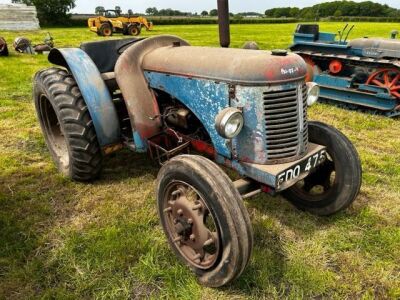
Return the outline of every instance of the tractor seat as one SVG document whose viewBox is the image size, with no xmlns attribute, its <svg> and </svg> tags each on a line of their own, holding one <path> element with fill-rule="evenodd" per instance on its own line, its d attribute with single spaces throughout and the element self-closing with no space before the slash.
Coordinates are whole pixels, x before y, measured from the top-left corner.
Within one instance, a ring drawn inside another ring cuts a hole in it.
<svg viewBox="0 0 400 300">
<path fill-rule="evenodd" d="M 309 34 L 314 36 L 314 41 L 317 41 L 319 38 L 319 25 L 317 24 L 298 24 L 297 28 L 296 29 L 296 33 L 305 34 Z"/>
<path fill-rule="evenodd" d="M 80 48 L 81 49 L 88 54 L 88 55 L 93 61 L 101 73 L 114 72 L 114 68 L 117 61 L 120 55 L 131 45 L 139 41 L 143 40 L 143 38 L 129 38 L 125 39 L 120 39 L 101 41 L 81 43 Z"/>
</svg>

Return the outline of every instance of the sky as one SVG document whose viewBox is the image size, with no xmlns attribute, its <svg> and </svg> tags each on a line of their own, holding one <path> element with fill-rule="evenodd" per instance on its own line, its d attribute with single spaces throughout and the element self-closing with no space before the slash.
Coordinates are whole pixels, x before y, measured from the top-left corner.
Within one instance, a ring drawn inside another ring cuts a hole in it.
<svg viewBox="0 0 400 300">
<path fill-rule="evenodd" d="M 76 8 L 71 12 L 76 13 L 93 13 L 96 6 L 103 6 L 106 8 L 113 8 L 116 6 L 120 6 L 124 12 L 131 8 L 135 12 L 144 12 L 148 7 L 167 8 L 177 9 L 182 11 L 195 12 L 199 13 L 204 10 L 210 10 L 216 7 L 217 0 L 97 0 L 93 1 L 83 0 L 76 0 Z M 287 1 L 279 0 L 230 0 L 230 10 L 234 13 L 248 11 L 264 12 L 267 9 L 275 7 L 290 6 L 302 7 L 309 6 L 322 2 L 328 2 L 330 1 L 312 0 L 291 0 Z M 400 0 L 376 0 L 374 1 L 384 4 L 400 9 Z M 0 4 L 12 2 L 9 0 L 0 0 Z"/>
</svg>

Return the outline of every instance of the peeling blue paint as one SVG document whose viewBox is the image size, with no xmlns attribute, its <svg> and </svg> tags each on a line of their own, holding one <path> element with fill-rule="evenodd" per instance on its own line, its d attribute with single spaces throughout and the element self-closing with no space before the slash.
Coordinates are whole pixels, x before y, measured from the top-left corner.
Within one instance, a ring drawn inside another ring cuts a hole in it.
<svg viewBox="0 0 400 300">
<path fill-rule="evenodd" d="M 118 143 L 121 139 L 121 135 L 118 116 L 110 94 L 105 83 L 104 82 L 98 69 L 89 56 L 83 51 L 77 48 L 56 49 L 63 56 L 78 85 L 82 95 L 86 103 L 94 125 L 99 143 L 101 147 Z"/>
<path fill-rule="evenodd" d="M 214 147 L 219 154 L 229 158 L 231 157 L 231 152 L 226 144 L 226 140 L 219 135 L 215 128 L 215 118 L 220 111 L 230 106 L 229 99 L 229 86 L 225 83 L 217 83 L 213 81 L 201 79 L 193 79 L 186 77 L 145 71 L 145 75 L 151 88 L 162 90 L 180 101 L 192 111 L 202 123 L 209 134 Z"/>
<path fill-rule="evenodd" d="M 250 86 L 236 86 L 236 98 L 232 101 L 231 105 L 242 110 L 244 118 L 244 126 L 240 134 L 232 140 L 234 156 L 240 160 L 254 163 L 263 164 L 268 160 L 267 153 L 267 146 L 265 138 L 267 129 L 265 125 L 264 92 L 268 92 L 289 90 L 297 87 L 300 82 L 292 82 L 287 84 L 249 87 Z"/>
<path fill-rule="evenodd" d="M 147 152 L 147 144 L 143 141 L 138 132 L 134 132 L 133 135 L 133 139 L 135 147 L 135 151 L 138 152 L 143 153 Z"/>
</svg>

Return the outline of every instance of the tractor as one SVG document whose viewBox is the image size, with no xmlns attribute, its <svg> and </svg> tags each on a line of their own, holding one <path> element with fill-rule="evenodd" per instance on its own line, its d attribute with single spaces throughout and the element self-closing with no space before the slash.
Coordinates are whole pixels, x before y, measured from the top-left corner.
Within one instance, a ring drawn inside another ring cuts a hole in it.
<svg viewBox="0 0 400 300">
<path fill-rule="evenodd" d="M 49 150 L 60 172 L 77 181 L 92 181 L 99 177 L 106 156 L 123 148 L 146 154 L 160 166 L 155 191 L 158 212 L 161 224 L 172 250 L 196 275 L 202 285 L 219 288 L 238 278 L 249 262 L 253 245 L 253 231 L 244 200 L 259 194 L 282 195 L 300 209 L 322 216 L 331 215 L 347 208 L 356 198 L 360 190 L 362 169 L 357 151 L 348 138 L 336 129 L 324 123 L 308 120 L 307 108 L 318 100 L 320 90 L 316 84 L 305 82 L 307 67 L 302 57 L 283 50 L 267 51 L 229 48 L 230 38 L 228 0 L 218 0 L 220 47 L 195 47 L 177 36 L 163 35 L 141 39 L 134 38 L 83 43 L 80 48 L 53 49 L 49 55 L 49 61 L 58 66 L 37 72 L 34 79 L 33 97 L 39 121 Z M 224 169 L 228 168 L 236 176 L 236 180 L 230 179 Z"/>
<path fill-rule="evenodd" d="M 332 33 L 320 32 L 318 24 L 298 24 L 294 36 L 294 42 L 290 48 L 295 53 L 303 57 L 307 64 L 307 80 L 317 83 L 321 89 L 321 99 L 347 108 L 370 112 L 391 117 L 396 117 L 400 115 L 400 40 L 396 39 L 398 31 L 392 31 L 390 38 L 374 38 L 364 37 L 348 41 L 349 36 L 354 27 L 346 25 L 338 34 Z"/>
<path fill-rule="evenodd" d="M 145 17 L 138 16 L 134 16 L 131 10 L 129 10 L 128 15 L 123 16 L 118 6 L 115 10 L 106 10 L 102 9 L 97 11 L 98 15 L 97 17 L 91 18 L 88 19 L 88 25 L 91 31 L 96 32 L 100 36 L 111 36 L 115 33 L 121 33 L 125 35 L 138 36 L 141 32 L 143 26 L 148 30 L 153 30 L 153 23 L 148 21 Z"/>
</svg>

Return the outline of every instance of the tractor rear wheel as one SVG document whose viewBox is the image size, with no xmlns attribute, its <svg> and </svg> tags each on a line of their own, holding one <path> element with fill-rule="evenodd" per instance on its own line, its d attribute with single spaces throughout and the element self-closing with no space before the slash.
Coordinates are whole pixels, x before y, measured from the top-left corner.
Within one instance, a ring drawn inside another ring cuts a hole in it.
<svg viewBox="0 0 400 300">
<path fill-rule="evenodd" d="M 136 36 L 140 35 L 141 31 L 141 30 L 140 26 L 135 24 L 132 24 L 128 26 L 127 31 L 128 35 L 135 36 Z"/>
<path fill-rule="evenodd" d="M 322 216 L 331 215 L 347 208 L 356 198 L 360 190 L 362 179 L 362 172 L 360 159 L 356 149 L 346 136 L 336 129 L 323 123 L 317 122 L 309 122 L 309 141 L 313 143 L 325 146 L 327 149 L 327 158 L 315 171 L 289 189 L 283 192 L 283 196 L 293 203 L 297 208 Z"/>
<path fill-rule="evenodd" d="M 232 281 L 242 273 L 248 262 L 252 251 L 253 239 L 251 224 L 249 217 L 239 193 L 227 175 L 214 163 L 204 157 L 192 155 L 182 155 L 172 159 L 161 168 L 157 181 L 157 191 L 158 211 L 164 231 L 172 248 L 178 257 L 195 272 L 201 284 L 212 287 L 220 287 Z"/>
<path fill-rule="evenodd" d="M 37 73 L 34 82 L 34 102 L 37 114 L 46 143 L 55 162 L 60 172 L 74 180 L 81 181 L 89 181 L 98 177 L 101 171 L 102 159 L 102 154 L 98 142 L 94 126 L 86 104 L 74 79 L 67 71 L 59 68 L 50 68 Z"/>
<path fill-rule="evenodd" d="M 105 36 L 107 37 L 112 36 L 113 32 L 113 30 L 110 24 L 107 23 L 103 23 L 98 30 L 98 31 L 100 35 L 101 36 Z"/>
</svg>

